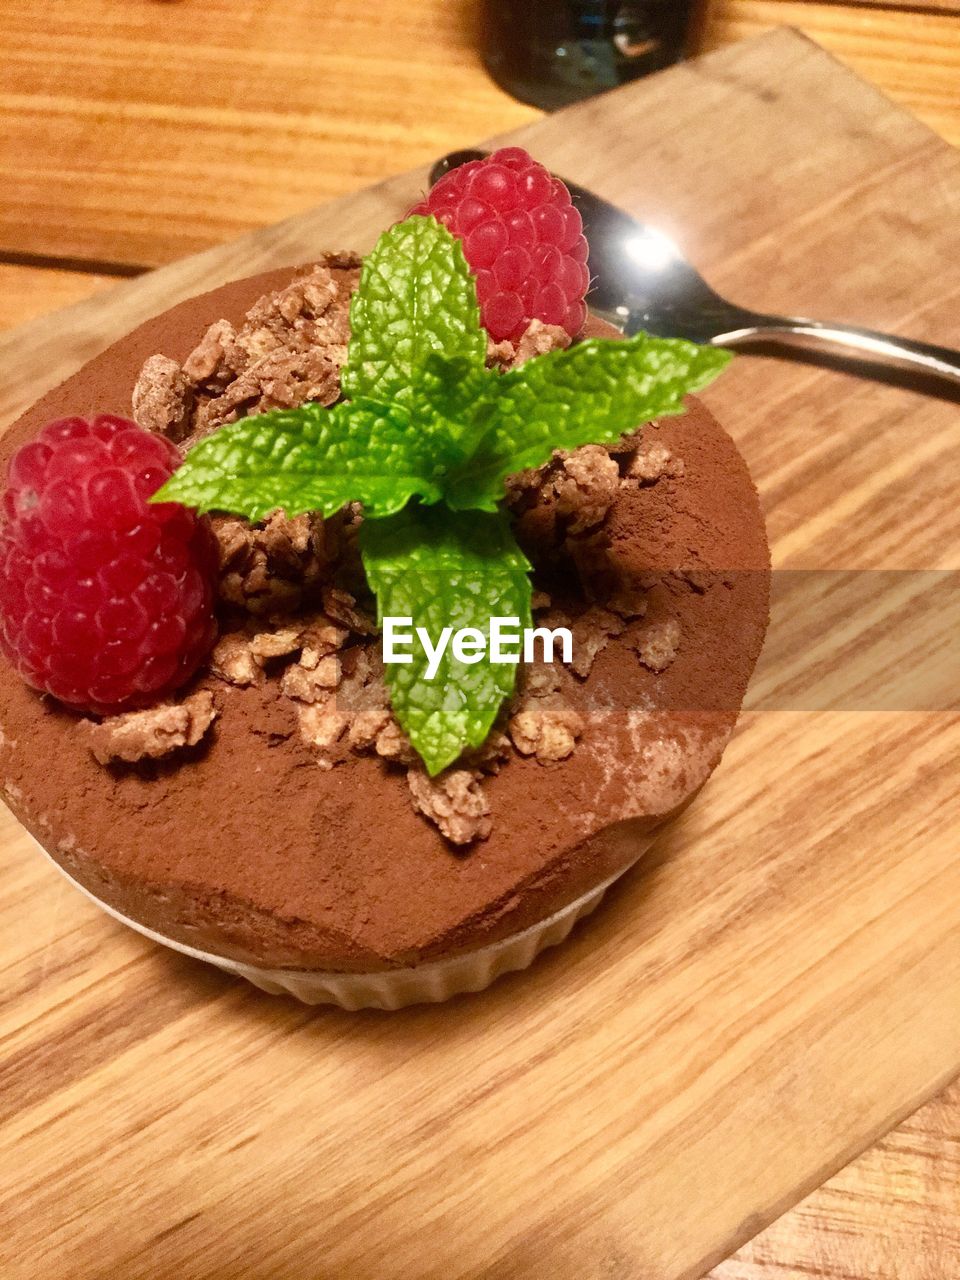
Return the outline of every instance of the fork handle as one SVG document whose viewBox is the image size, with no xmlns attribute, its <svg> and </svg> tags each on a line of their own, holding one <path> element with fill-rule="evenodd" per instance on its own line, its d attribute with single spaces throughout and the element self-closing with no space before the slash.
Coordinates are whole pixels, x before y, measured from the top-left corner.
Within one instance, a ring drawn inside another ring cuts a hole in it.
<svg viewBox="0 0 960 1280">
<path fill-rule="evenodd" d="M 876 361 L 940 376 L 960 384 L 960 351 L 897 337 L 850 325 L 825 323 L 804 318 L 748 314 L 743 326 L 712 336 L 711 345 L 727 347 L 767 340 L 782 341 L 819 350 L 833 350 L 848 354 L 857 354 Z"/>
</svg>

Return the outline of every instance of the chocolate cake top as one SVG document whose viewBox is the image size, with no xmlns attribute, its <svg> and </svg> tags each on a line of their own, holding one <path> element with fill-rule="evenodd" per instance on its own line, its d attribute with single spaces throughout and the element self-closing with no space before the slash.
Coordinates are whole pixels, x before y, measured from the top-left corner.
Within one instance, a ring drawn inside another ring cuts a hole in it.
<svg viewBox="0 0 960 1280">
<path fill-rule="evenodd" d="M 241 621 L 225 633 L 234 643 L 184 700 L 179 715 L 151 726 L 152 748 L 129 722 L 119 740 L 103 727 L 80 734 L 75 718 L 4 672 L 0 684 L 0 775 L 7 800 L 55 858 L 105 901 L 165 934 L 218 953 L 273 966 L 376 968 L 439 956 L 504 936 L 558 908 L 632 859 L 642 836 L 689 799 L 710 773 L 732 728 L 766 625 L 768 555 L 756 495 L 734 446 L 701 406 L 646 430 L 639 446 L 619 453 L 588 448 L 516 483 L 511 494 L 520 540 L 543 572 L 551 609 L 580 623 L 582 643 L 562 689 L 535 685 L 514 712 L 504 767 L 483 777 L 481 795 L 469 775 L 430 781 L 384 752 L 363 754 L 310 741 L 324 698 L 297 695 L 325 688 L 321 664 L 338 654 L 297 638 L 276 639 L 283 626 L 258 622 L 243 575 L 232 584 Z M 330 360 L 296 364 L 297 352 L 247 332 L 248 360 L 227 377 L 218 363 L 263 299 L 290 291 L 290 271 L 236 283 L 183 304 L 135 331 L 34 407 L 3 439 L 2 461 L 52 416 L 98 410 L 127 414 L 143 366 L 153 359 L 154 387 L 140 386 L 138 412 L 168 414 L 164 429 L 183 438 L 217 425 L 223 416 L 301 393 L 331 394 Z M 337 600 L 320 598 L 325 622 L 361 637 L 364 618 L 336 618 Z M 486 837 L 467 858 L 450 854 L 458 834 Z M 340 258 L 323 266 L 335 281 L 348 282 L 355 264 Z M 179 410 L 169 395 L 173 365 L 183 380 Z M 635 584 L 643 599 L 615 599 L 622 584 Z M 228 320 L 219 356 L 210 327 Z M 275 659 L 290 659 L 283 674 L 263 675 Z M 586 599 L 577 581 L 594 585 L 599 600 Z M 232 663 L 246 663 L 253 680 L 239 679 Z"/>
</svg>

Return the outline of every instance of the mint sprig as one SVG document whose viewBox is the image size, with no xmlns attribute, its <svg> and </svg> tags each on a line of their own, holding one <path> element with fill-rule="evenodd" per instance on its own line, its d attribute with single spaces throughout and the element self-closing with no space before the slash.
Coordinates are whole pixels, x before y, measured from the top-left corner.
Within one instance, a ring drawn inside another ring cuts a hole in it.
<svg viewBox="0 0 960 1280">
<path fill-rule="evenodd" d="M 328 410 L 315 404 L 251 417 L 224 427 L 190 451 L 180 469 L 152 500 L 238 513 L 255 522 L 279 507 L 291 515 L 316 509 L 327 516 L 352 500 L 364 504 L 361 553 L 380 616 L 410 616 L 436 642 L 444 626 L 473 627 L 489 636 L 491 616 L 518 617 L 528 627 L 530 612 L 529 566 L 513 539 L 502 504 L 506 476 L 547 462 L 555 449 L 570 450 L 589 443 L 612 443 L 650 419 L 683 411 L 683 397 L 712 381 L 730 359 L 728 352 L 643 334 L 621 342 L 588 341 L 535 359 L 502 375 L 485 368 L 487 338 L 481 326 L 475 286 L 459 242 L 433 218 L 411 217 L 386 232 L 365 262 L 351 308 L 351 342 L 341 381 L 345 400 Z M 449 646 L 431 680 L 423 650 L 413 646 L 414 662 L 387 666 L 393 711 L 432 775 L 453 762 L 465 747 L 481 744 L 515 682 L 515 665 L 458 661 Z"/>
</svg>

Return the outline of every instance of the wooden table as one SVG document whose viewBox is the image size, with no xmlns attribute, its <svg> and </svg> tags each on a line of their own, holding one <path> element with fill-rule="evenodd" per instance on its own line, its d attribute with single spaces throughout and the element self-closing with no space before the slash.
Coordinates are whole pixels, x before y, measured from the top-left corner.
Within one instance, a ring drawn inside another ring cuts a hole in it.
<svg viewBox="0 0 960 1280">
<path fill-rule="evenodd" d="M 22 6 L 0 5 L 0 30 L 8 56 L 0 72 L 0 322 L 9 325 L 111 286 L 117 276 L 173 259 L 437 155 L 448 148 L 537 118 L 538 112 L 508 99 L 487 80 L 472 51 L 468 6 L 441 0 L 380 3 L 372 31 L 361 18 L 370 7 L 330 1 L 320 16 L 309 0 L 288 0 L 268 8 L 245 0 L 190 0 L 164 6 L 143 0 L 64 0 L 41 26 Z M 960 1257 L 957 1203 L 960 1133 L 960 1088 L 931 1104 L 712 1273 L 716 1280 L 754 1280 L 814 1274 L 851 1280 L 910 1279 L 927 1275 L 924 1259 Z M 946 3 L 923 12 L 774 0 L 725 0 L 709 7 L 700 43 L 710 48 L 782 21 L 800 26 L 951 139 L 960 140 L 960 16 Z"/>
</svg>

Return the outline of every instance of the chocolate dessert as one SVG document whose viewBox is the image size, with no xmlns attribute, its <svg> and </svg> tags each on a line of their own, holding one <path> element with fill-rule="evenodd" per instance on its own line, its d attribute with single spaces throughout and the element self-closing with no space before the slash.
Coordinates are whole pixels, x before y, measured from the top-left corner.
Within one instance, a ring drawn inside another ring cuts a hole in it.
<svg viewBox="0 0 960 1280">
<path fill-rule="evenodd" d="M 217 639 L 179 687 L 85 710 L 31 687 L 5 662 L 0 669 L 0 786 L 6 802 L 54 860 L 101 902 L 174 943 L 259 968 L 361 973 L 420 966 L 496 943 L 549 918 L 634 862 L 659 826 L 689 803 L 714 769 L 732 730 L 766 627 L 769 555 L 757 495 L 737 448 L 702 404 L 691 399 L 682 415 L 660 418 L 607 443 L 565 449 L 506 478 L 504 511 L 533 572 L 533 626 L 569 629 L 574 643 L 567 662 L 526 661 L 483 737 L 435 768 L 398 712 L 396 684 L 385 678 L 377 604 L 360 554 L 364 507 L 352 501 L 331 512 L 267 510 L 256 520 L 213 508 Z M 5 434 L 0 451 L 2 467 L 50 421 L 68 415 L 113 414 L 165 439 L 181 456 L 243 420 L 339 404 L 361 263 L 350 254 L 328 254 L 309 267 L 261 274 L 189 300 L 137 329 L 40 401 Z M 590 318 L 574 338 L 559 317 L 531 317 L 504 338 L 488 325 L 487 368 L 504 379 L 549 353 L 620 335 Z"/>
</svg>

